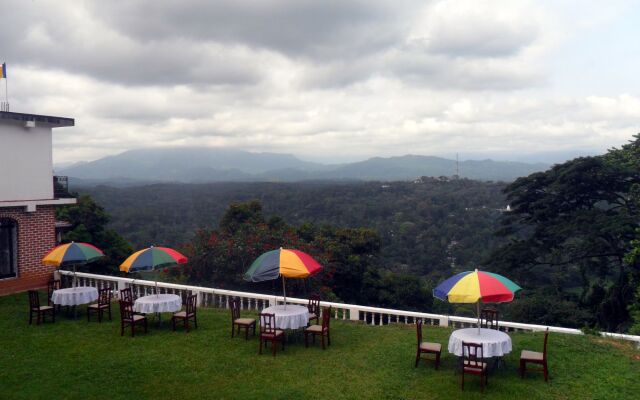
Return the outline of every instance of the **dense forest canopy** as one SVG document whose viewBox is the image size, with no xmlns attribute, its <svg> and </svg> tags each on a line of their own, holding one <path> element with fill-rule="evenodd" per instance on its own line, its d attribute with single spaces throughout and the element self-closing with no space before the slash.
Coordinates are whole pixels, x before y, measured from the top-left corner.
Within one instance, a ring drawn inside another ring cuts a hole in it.
<svg viewBox="0 0 640 400">
<path fill-rule="evenodd" d="M 458 180 L 423 178 L 412 182 L 290 183 L 162 184 L 129 188 L 94 187 L 85 189 L 113 216 L 110 225 L 138 248 L 153 244 L 175 246 L 189 242 L 198 230 L 216 228 L 230 204 L 255 200 L 260 201 L 265 217 L 278 216 L 289 224 L 298 225 L 309 223 L 347 228 L 369 228 L 375 230 L 381 239 L 381 260 L 385 268 L 440 279 L 455 271 L 473 268 L 502 240 L 493 235 L 506 204 L 502 191 L 505 184 L 480 182 L 463 179 Z"/>
</svg>

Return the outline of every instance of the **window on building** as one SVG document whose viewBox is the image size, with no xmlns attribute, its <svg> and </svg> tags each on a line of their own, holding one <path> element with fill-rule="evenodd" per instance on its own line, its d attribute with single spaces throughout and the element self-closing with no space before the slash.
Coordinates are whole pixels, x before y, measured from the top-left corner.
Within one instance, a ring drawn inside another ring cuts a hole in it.
<svg viewBox="0 0 640 400">
<path fill-rule="evenodd" d="M 9 219 L 0 219 L 0 279 L 15 277 L 17 276 L 17 224 L 15 220 Z"/>
</svg>

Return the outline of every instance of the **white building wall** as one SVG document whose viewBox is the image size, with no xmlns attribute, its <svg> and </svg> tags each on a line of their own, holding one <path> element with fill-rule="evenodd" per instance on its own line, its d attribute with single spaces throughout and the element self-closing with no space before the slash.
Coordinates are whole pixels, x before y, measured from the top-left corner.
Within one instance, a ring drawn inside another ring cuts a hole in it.
<svg viewBox="0 0 640 400">
<path fill-rule="evenodd" d="M 52 127 L 45 127 L 25 128 L 23 123 L 4 120 L 0 120 L 0 201 L 14 201 L 48 199 L 53 199 L 52 144 Z"/>
</svg>

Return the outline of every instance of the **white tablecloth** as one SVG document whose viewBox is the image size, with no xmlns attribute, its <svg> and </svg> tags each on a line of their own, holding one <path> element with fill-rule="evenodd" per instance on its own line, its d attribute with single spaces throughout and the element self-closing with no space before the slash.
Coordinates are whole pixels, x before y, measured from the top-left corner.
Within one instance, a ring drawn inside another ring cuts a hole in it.
<svg viewBox="0 0 640 400">
<path fill-rule="evenodd" d="M 465 328 L 453 332 L 449 338 L 448 347 L 448 352 L 461 357 L 463 354 L 462 341 L 482 344 L 484 358 L 502 356 L 511 352 L 512 348 L 511 338 L 505 333 L 497 330 L 482 328 L 480 330 L 480 335 L 478 335 L 478 328 Z"/>
<path fill-rule="evenodd" d="M 136 299 L 133 308 L 134 312 L 147 314 L 151 313 L 170 312 L 175 312 L 180 310 L 182 306 L 181 296 L 171 294 L 161 294 L 155 295 L 156 294 L 142 297 Z"/>
<path fill-rule="evenodd" d="M 98 290 L 93 287 L 76 287 L 72 288 L 68 288 L 55 290 L 52 295 L 51 299 L 54 304 L 68 306 L 87 304 L 96 301 L 98 298 Z"/>
<path fill-rule="evenodd" d="M 281 305 L 273 306 L 263 309 L 261 313 L 266 313 L 275 314 L 275 324 L 278 329 L 296 329 L 307 326 L 309 318 L 308 308 L 306 306 L 292 305 L 290 304 L 285 306 Z"/>
</svg>

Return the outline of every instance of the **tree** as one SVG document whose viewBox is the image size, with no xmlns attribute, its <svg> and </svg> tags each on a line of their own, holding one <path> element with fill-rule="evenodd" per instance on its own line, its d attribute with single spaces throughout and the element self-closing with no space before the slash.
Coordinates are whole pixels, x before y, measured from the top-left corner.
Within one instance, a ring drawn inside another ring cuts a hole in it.
<svg viewBox="0 0 640 400">
<path fill-rule="evenodd" d="M 632 298 L 629 275 L 628 265 L 623 258 L 632 251 L 632 244 L 640 215 L 638 205 L 633 199 L 633 188 L 640 183 L 640 135 L 636 135 L 632 141 L 619 149 L 615 148 L 602 156 L 578 158 L 553 167 L 549 170 L 518 179 L 504 189 L 513 211 L 505 214 L 499 235 L 509 238 L 510 242 L 496 250 L 487 261 L 491 266 L 511 275 L 525 287 L 556 284 L 559 299 L 567 299 L 567 290 L 580 286 L 584 296 L 595 281 L 606 283 L 606 294 L 596 313 L 599 326 L 610 331 L 623 329 L 629 324 L 629 316 L 625 306 Z"/>
<path fill-rule="evenodd" d="M 280 217 L 273 216 L 266 221 L 259 201 L 230 204 L 217 230 L 200 230 L 185 249 L 191 261 L 183 271 L 188 282 L 235 289 L 274 293 L 280 293 L 279 282 L 251 283 L 244 282 L 242 277 L 253 261 L 262 253 L 280 247 L 299 249 L 313 256 L 324 268 L 319 274 L 307 280 L 287 280 L 287 292 L 292 296 L 306 296 L 310 293 L 321 293 L 323 299 L 351 303 L 428 310 L 432 305 L 431 287 L 425 280 L 414 276 L 381 269 L 379 263 L 381 238 L 373 229 L 357 228 L 342 228 L 329 225 L 302 224 L 296 227 L 288 224 Z M 173 271 L 174 275 L 181 272 Z"/>
<path fill-rule="evenodd" d="M 77 197 L 77 204 L 56 208 L 56 218 L 71 223 L 71 229 L 63 234 L 62 241 L 67 242 L 73 241 L 90 243 L 104 251 L 105 257 L 86 266 L 77 268 L 88 272 L 112 274 L 117 272 L 120 264 L 133 252 L 133 248 L 128 242 L 112 229 L 106 229 L 110 218 L 103 208 L 88 195 L 84 194 Z"/>
</svg>

